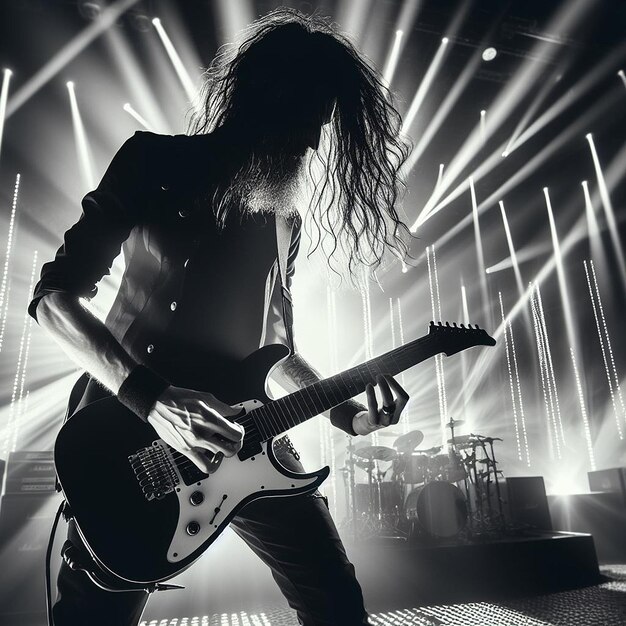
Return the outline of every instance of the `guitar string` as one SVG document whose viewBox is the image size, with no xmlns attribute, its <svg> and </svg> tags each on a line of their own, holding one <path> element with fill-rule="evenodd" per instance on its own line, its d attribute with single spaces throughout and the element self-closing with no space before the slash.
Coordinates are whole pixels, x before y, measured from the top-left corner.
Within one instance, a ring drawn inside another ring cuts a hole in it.
<svg viewBox="0 0 626 626">
<path fill-rule="evenodd" d="M 289 398 L 298 402 L 296 396 L 299 394 L 306 402 L 306 398 L 303 397 L 305 392 L 309 395 L 312 400 L 311 404 L 304 404 L 307 409 L 312 406 L 316 409 L 315 400 L 311 394 L 311 390 L 315 391 L 319 400 L 318 386 L 328 401 L 328 397 L 323 388 L 324 383 L 328 385 L 334 382 L 340 391 L 340 397 L 342 396 L 341 389 L 336 381 L 338 377 L 347 389 L 349 384 L 340 379 L 349 374 L 358 374 L 361 379 L 361 382 L 365 382 L 362 371 L 363 368 L 370 369 L 371 366 L 380 363 L 386 359 L 392 361 L 395 367 L 399 365 L 398 361 L 404 357 L 406 352 L 412 351 L 419 345 L 431 339 L 431 335 L 427 335 L 400 347 L 389 353 L 380 356 L 365 362 L 355 367 L 313 384 L 289 395 L 278 399 L 251 411 L 236 422 L 244 425 L 244 429 L 249 429 L 252 424 L 256 427 L 257 432 L 252 434 L 263 436 L 257 423 L 252 414 L 256 411 L 262 417 L 269 417 L 279 428 L 276 432 L 281 433 L 293 426 L 289 423 L 290 416 L 285 412 L 285 418 L 287 421 L 287 427 L 285 430 L 284 425 L 278 423 L 283 420 L 277 412 L 274 417 L 271 412 L 271 407 L 275 407 L 282 408 L 282 404 L 286 404 Z M 197 467 L 194 462 L 182 453 L 169 446 L 171 450 L 170 454 L 174 460 L 177 467 L 185 469 L 191 465 Z M 482 330 L 478 328 L 475 329 L 471 328 L 461 329 L 457 329 L 465 334 Z M 368 372 L 370 379 L 376 377 L 369 371 Z M 197 471 L 202 471 L 199 467 Z M 376 373 L 380 373 L 379 369 Z M 179 459 L 183 459 L 178 463 Z M 301 407 L 296 407 L 296 410 Z"/>
</svg>

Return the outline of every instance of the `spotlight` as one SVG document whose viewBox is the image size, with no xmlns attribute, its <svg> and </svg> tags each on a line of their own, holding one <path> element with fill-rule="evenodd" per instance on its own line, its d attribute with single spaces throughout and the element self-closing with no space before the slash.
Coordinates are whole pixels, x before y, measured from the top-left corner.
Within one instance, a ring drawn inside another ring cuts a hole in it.
<svg viewBox="0 0 626 626">
<path fill-rule="evenodd" d="M 78 10 L 80 15 L 84 18 L 88 20 L 93 21 L 97 19 L 100 15 L 102 11 L 102 7 L 100 3 L 92 0 L 93 1 L 84 1 L 78 3 Z"/>
<path fill-rule="evenodd" d="M 5 76 L 9 77 L 12 76 L 13 73 L 11 69 L 5 68 L 4 71 Z"/>
<path fill-rule="evenodd" d="M 483 51 L 482 55 L 482 59 L 485 61 L 491 61 L 496 58 L 497 54 L 497 50 L 493 47 L 488 47 Z"/>
<path fill-rule="evenodd" d="M 74 87 L 74 82 L 72 81 L 67 81 L 66 85 L 68 89 L 73 89 Z"/>
<path fill-rule="evenodd" d="M 449 42 L 449 38 L 447 37 L 443 37 L 442 40 L 441 40 L 443 44 L 447 44 Z"/>
<path fill-rule="evenodd" d="M 157 26 L 161 24 L 160 18 L 156 17 L 152 19 L 152 24 L 155 26 Z"/>
<path fill-rule="evenodd" d="M 131 11 L 128 17 L 130 23 L 133 28 L 138 31 L 143 32 L 147 32 L 151 30 L 151 24 L 152 20 L 146 15 L 139 11 Z"/>
</svg>

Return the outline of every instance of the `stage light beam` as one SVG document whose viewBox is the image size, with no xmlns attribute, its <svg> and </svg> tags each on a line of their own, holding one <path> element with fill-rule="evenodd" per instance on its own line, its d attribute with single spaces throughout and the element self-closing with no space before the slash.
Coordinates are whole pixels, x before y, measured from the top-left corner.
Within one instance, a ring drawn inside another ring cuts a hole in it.
<svg viewBox="0 0 626 626">
<path fill-rule="evenodd" d="M 610 236 L 617 259 L 618 263 L 618 268 L 622 282 L 623 289 L 626 289 L 626 263 L 623 250 L 620 239 L 617 223 L 613 206 L 603 172 L 600 163 L 592 133 L 585 135 L 589 145 L 596 174 L 599 191 L 606 217 Z"/>
<path fill-rule="evenodd" d="M 123 110 L 127 112 L 147 130 L 151 132 L 156 132 L 156 131 L 143 116 L 142 116 L 134 109 L 130 103 L 125 103 L 123 106 Z"/>
<path fill-rule="evenodd" d="M 469 182 L 470 186 L 472 210 L 474 229 L 477 260 L 482 300 L 482 305 L 484 318 L 490 325 L 489 301 L 488 290 L 485 267 L 483 246 L 478 213 L 476 196 L 473 178 L 470 177 Z"/>
<path fill-rule="evenodd" d="M 12 75 L 12 71 L 5 67 L 3 74 L 2 88 L 0 92 L 0 157 L 1 155 L 2 142 L 8 97 L 10 80 Z"/>
<path fill-rule="evenodd" d="M 400 53 L 403 36 L 403 31 L 399 29 L 396 31 L 393 44 L 386 61 L 383 72 L 383 82 L 386 87 L 389 88 L 393 79 L 398 64 Z"/>
<path fill-rule="evenodd" d="M 102 11 L 101 16 L 75 37 L 67 44 L 30 79 L 20 88 L 8 102 L 6 115 L 7 119 L 12 115 L 86 48 L 90 44 L 117 21 L 121 15 L 139 1 L 137 0 L 119 0 Z"/>
<path fill-rule="evenodd" d="M 443 62 L 448 47 L 449 39 L 444 37 L 414 96 L 407 112 L 404 118 L 401 130 L 402 134 L 407 134 L 408 130 L 413 122 L 425 98 L 427 93 L 434 81 L 435 77 Z"/>
<path fill-rule="evenodd" d="M 623 70 L 620 69 L 617 74 L 618 74 L 624 85 L 626 88 L 626 75 Z"/>
<path fill-rule="evenodd" d="M 95 179 L 93 171 L 93 167 L 86 133 L 78 105 L 76 96 L 74 83 L 68 80 L 67 85 L 70 101 L 75 143 L 79 165 L 85 188 L 89 190 L 94 189 L 95 185 Z"/>
<path fill-rule="evenodd" d="M 504 205 L 503 201 L 500 201 L 499 204 L 506 237 L 512 266 L 514 271 L 519 297 L 523 297 L 524 289 L 521 274 L 519 267 L 516 251 L 513 242 Z"/>
<path fill-rule="evenodd" d="M 190 103 L 197 106 L 198 92 L 193 82 L 178 53 L 161 22 L 159 18 L 154 18 L 152 22 L 170 59 Z"/>
</svg>

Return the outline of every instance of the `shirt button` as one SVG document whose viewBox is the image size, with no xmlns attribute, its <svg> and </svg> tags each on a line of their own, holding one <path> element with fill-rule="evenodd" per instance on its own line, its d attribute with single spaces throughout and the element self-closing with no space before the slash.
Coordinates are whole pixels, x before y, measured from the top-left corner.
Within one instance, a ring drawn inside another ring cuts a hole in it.
<svg viewBox="0 0 626 626">
<path fill-rule="evenodd" d="M 146 349 L 149 354 L 150 354 L 154 351 L 155 347 L 153 344 L 149 344 Z"/>
<path fill-rule="evenodd" d="M 181 218 L 185 218 L 188 217 L 189 213 L 189 211 L 185 209 L 182 209 L 178 211 L 178 213 Z"/>
<path fill-rule="evenodd" d="M 170 309 L 173 311 L 175 311 L 177 307 L 177 303 L 176 301 L 172 301 L 170 305 Z"/>
</svg>

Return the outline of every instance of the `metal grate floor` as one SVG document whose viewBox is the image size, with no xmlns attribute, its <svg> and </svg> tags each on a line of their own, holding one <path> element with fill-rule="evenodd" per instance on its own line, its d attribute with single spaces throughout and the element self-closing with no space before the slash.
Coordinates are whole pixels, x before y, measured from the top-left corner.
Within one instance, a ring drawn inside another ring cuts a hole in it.
<svg viewBox="0 0 626 626">
<path fill-rule="evenodd" d="M 609 579 L 605 582 L 591 587 L 558 593 L 494 603 L 483 602 L 413 608 L 371 615 L 370 622 L 376 626 L 601 626 L 626 626 L 626 565 L 610 565 L 601 568 L 603 574 Z M 295 613 L 287 609 L 275 609 L 262 612 L 222 614 L 142 622 L 141 626 L 298 626 Z"/>
</svg>

